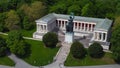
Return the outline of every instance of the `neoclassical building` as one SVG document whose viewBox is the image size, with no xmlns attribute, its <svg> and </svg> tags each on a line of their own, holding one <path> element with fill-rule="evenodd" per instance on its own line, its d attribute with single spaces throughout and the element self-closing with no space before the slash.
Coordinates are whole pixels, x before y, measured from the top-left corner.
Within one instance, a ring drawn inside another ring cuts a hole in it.
<svg viewBox="0 0 120 68">
<path fill-rule="evenodd" d="M 74 35 L 77 36 L 88 36 L 90 37 L 90 41 L 89 43 L 88 41 L 89 45 L 96 41 L 100 43 L 103 47 L 105 49 L 109 49 L 109 45 L 110 45 L 109 41 L 110 35 L 112 33 L 110 33 L 112 22 L 113 21 L 106 18 L 104 19 L 99 18 L 83 17 L 79 16 L 75 16 L 75 18 L 73 22 L 74 24 Z M 65 34 L 66 29 L 66 25 L 68 21 L 69 15 L 58 14 L 54 13 L 51 13 L 35 21 L 37 26 L 36 32 L 34 32 L 33 37 L 34 38 L 38 39 L 42 39 L 42 37 L 45 33 L 53 31 L 58 28 L 59 30 L 64 32 Z"/>
</svg>

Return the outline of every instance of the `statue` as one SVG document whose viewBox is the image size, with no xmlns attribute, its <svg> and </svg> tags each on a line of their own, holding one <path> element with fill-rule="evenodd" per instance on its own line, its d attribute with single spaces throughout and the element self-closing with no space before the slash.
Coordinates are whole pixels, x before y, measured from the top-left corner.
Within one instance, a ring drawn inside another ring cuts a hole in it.
<svg viewBox="0 0 120 68">
<path fill-rule="evenodd" d="M 66 26 L 66 32 L 73 32 L 73 24 L 74 14 L 72 12 L 68 20 L 68 22 Z"/>
</svg>

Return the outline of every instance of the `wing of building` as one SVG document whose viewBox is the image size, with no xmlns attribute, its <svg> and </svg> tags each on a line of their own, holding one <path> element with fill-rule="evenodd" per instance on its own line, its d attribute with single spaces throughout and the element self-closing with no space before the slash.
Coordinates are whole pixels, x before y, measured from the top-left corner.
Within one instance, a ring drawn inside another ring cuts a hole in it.
<svg viewBox="0 0 120 68">
<path fill-rule="evenodd" d="M 102 45 L 104 49 L 109 49 L 109 44 L 110 46 L 109 40 L 111 32 L 110 33 L 112 23 L 113 21 L 106 18 L 105 19 L 99 18 L 83 17 L 79 16 L 75 16 L 75 18 L 73 22 L 74 24 L 74 30 L 73 28 L 75 36 L 89 36 L 90 34 L 90 39 L 91 39 L 89 43 L 89 45 L 93 43 L 95 41 L 100 42 Z M 66 25 L 68 21 L 69 17 L 69 15 L 58 14 L 54 13 L 51 13 L 35 21 L 37 26 L 36 32 L 34 32 L 33 37 L 34 38 L 38 39 L 42 39 L 42 37 L 45 33 L 57 30 L 57 28 L 62 31 L 65 32 L 66 30 Z"/>
</svg>

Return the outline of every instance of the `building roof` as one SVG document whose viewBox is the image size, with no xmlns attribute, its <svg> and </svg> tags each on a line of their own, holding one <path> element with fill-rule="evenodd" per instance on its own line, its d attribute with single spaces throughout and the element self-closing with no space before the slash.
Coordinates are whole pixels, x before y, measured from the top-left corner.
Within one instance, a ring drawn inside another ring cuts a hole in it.
<svg viewBox="0 0 120 68">
<path fill-rule="evenodd" d="M 79 16 L 75 16 L 74 21 L 82 21 L 92 23 L 96 23 L 95 30 L 100 30 L 98 29 L 107 30 L 111 27 L 112 22 L 113 21 L 106 18 L 105 19 L 99 18 L 85 17 Z M 70 15 L 66 15 L 53 13 L 51 13 L 35 21 L 38 23 L 42 23 L 42 22 L 46 23 L 47 23 L 52 20 L 55 19 L 64 19 L 68 20 Z M 41 22 L 39 21 L 43 21 Z"/>
</svg>

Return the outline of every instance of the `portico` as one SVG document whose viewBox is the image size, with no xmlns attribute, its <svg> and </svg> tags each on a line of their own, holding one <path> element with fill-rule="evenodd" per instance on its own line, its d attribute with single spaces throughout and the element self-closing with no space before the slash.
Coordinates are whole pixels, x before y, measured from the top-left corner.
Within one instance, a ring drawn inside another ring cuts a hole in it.
<svg viewBox="0 0 120 68">
<path fill-rule="evenodd" d="M 93 38 L 95 41 L 99 41 L 106 42 L 107 40 L 107 33 L 105 32 L 94 32 L 93 37 Z"/>
<path fill-rule="evenodd" d="M 38 24 L 37 27 L 37 32 L 39 33 L 43 32 L 41 33 L 47 32 L 47 25 L 45 24 Z"/>
</svg>

